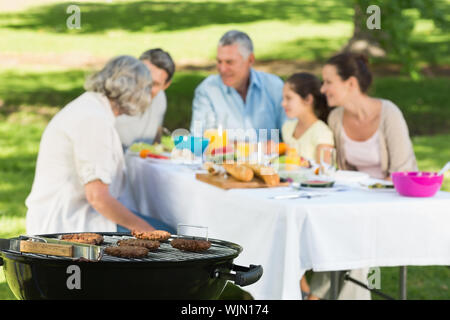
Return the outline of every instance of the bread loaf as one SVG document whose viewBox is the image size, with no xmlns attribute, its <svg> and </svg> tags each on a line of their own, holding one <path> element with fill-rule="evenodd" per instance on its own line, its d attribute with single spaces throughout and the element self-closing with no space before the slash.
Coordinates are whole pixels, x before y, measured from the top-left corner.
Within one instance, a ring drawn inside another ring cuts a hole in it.
<svg viewBox="0 0 450 320">
<path fill-rule="evenodd" d="M 279 177 L 274 168 L 257 164 L 245 164 L 245 167 L 246 166 L 252 170 L 256 176 L 263 180 L 268 186 L 275 186 L 279 185 L 280 181 Z"/>
<path fill-rule="evenodd" d="M 226 172 L 236 179 L 240 181 L 248 182 L 252 180 L 254 176 L 252 169 L 247 167 L 248 166 L 237 164 L 224 164 L 222 165 Z"/>
</svg>

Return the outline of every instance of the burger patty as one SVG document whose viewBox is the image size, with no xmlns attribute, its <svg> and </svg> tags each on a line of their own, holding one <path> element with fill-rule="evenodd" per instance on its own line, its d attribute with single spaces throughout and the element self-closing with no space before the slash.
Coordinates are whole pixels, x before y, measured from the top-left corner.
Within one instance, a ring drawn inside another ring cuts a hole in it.
<svg viewBox="0 0 450 320">
<path fill-rule="evenodd" d="M 150 250 L 150 251 L 154 251 L 158 249 L 160 245 L 161 244 L 157 241 L 150 240 L 134 239 L 127 239 L 123 240 L 119 240 L 117 243 L 118 246 L 129 246 L 144 247 Z"/>
<path fill-rule="evenodd" d="M 171 246 L 180 250 L 194 252 L 203 252 L 207 250 L 211 247 L 211 242 L 203 240 L 183 239 L 175 239 L 171 241 Z"/>
<path fill-rule="evenodd" d="M 111 246 L 105 248 L 104 253 L 113 256 L 125 258 L 141 258 L 146 257 L 150 250 L 144 247 L 136 246 Z"/>
<path fill-rule="evenodd" d="M 63 235 L 61 236 L 61 240 L 80 243 L 96 245 L 100 245 L 103 241 L 104 240 L 103 236 L 95 233 L 82 233 L 78 234 L 71 234 Z"/>
<path fill-rule="evenodd" d="M 144 232 L 133 230 L 132 235 L 138 239 L 149 240 L 160 241 L 164 241 L 168 240 L 171 236 L 172 235 L 168 232 L 163 230 L 157 230 L 149 232 Z"/>
</svg>

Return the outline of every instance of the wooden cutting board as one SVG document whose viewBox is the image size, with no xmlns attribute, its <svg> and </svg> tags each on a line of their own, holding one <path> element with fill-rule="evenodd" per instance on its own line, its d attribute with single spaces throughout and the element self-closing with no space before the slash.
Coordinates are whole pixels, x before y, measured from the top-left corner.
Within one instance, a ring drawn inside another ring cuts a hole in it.
<svg viewBox="0 0 450 320">
<path fill-rule="evenodd" d="M 213 175 L 205 173 L 196 173 L 196 179 L 223 189 L 247 188 L 263 188 L 272 187 L 267 185 L 261 180 L 255 177 L 251 181 L 247 182 L 240 181 L 236 179 L 229 175 L 228 175 L 226 179 L 223 175 Z M 284 182 L 274 187 L 289 186 L 289 182 Z"/>
</svg>

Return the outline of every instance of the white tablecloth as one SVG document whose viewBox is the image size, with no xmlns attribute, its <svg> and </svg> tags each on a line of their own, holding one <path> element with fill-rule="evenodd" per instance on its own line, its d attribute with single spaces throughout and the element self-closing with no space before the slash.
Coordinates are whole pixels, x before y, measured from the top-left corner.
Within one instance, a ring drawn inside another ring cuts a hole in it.
<svg viewBox="0 0 450 320">
<path fill-rule="evenodd" d="M 126 156 L 130 187 L 125 198 L 128 205 L 133 207 L 139 212 L 161 220 L 175 228 L 178 223 L 208 226 L 209 237 L 237 243 L 245 249 L 234 262 L 241 265 L 260 264 L 264 267 L 264 275 L 257 283 L 244 288 L 257 299 L 300 299 L 299 281 L 305 270 L 324 271 L 346 270 L 366 267 L 416 265 L 450 265 L 450 193 L 440 192 L 431 198 L 409 198 L 399 196 L 394 190 L 372 191 L 353 189 L 341 192 L 330 192 L 326 196 L 308 199 L 273 200 L 268 197 L 278 194 L 292 193 L 293 189 L 286 187 L 263 189 L 236 189 L 227 191 L 196 180 L 194 171 L 188 167 L 159 161 L 151 161 L 132 156 Z"/>
</svg>

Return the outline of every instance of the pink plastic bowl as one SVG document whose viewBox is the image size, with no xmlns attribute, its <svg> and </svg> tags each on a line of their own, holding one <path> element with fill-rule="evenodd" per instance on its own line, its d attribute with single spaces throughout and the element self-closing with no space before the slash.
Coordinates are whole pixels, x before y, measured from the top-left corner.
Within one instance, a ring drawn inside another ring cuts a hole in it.
<svg viewBox="0 0 450 320">
<path fill-rule="evenodd" d="M 443 175 L 438 176 L 437 173 L 431 172 L 393 172 L 392 177 L 393 183 L 395 188 L 400 195 L 411 197 L 429 197 L 433 196 L 440 190 L 443 180 Z"/>
</svg>

